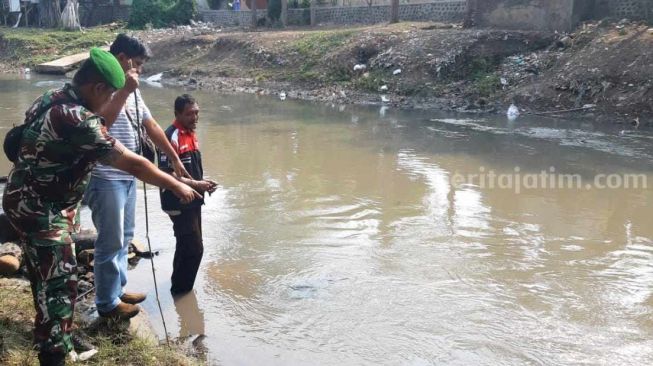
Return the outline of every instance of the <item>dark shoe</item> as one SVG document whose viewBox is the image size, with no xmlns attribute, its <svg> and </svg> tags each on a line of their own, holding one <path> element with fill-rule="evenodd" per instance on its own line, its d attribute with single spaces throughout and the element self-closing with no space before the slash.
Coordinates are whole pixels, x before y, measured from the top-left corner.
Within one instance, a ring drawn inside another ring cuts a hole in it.
<svg viewBox="0 0 653 366">
<path fill-rule="evenodd" d="M 66 354 L 62 353 L 39 352 L 38 356 L 39 362 L 41 366 L 65 366 L 65 362 Z"/>
<path fill-rule="evenodd" d="M 73 342 L 73 349 L 70 353 L 70 359 L 74 362 L 81 362 L 89 360 L 91 357 L 95 356 L 98 352 L 88 338 L 88 336 L 82 332 L 78 331 L 73 333 L 71 337 Z"/>
<path fill-rule="evenodd" d="M 77 353 L 81 353 L 89 351 L 95 349 L 95 346 L 92 344 L 90 342 L 87 338 L 87 336 L 82 333 L 74 332 L 71 337 L 73 343 L 74 349 Z"/>
<path fill-rule="evenodd" d="M 98 312 L 101 317 L 115 319 L 129 319 L 135 316 L 140 312 L 140 308 L 136 305 L 121 302 L 111 311 L 106 313 L 98 311 Z"/>
<path fill-rule="evenodd" d="M 125 292 L 120 298 L 121 301 L 128 304 L 137 304 L 142 302 L 146 299 L 146 295 L 141 293 L 129 293 Z"/>
<path fill-rule="evenodd" d="M 71 336 L 74 350 L 70 352 L 69 356 L 73 362 L 81 362 L 86 361 L 93 357 L 98 351 L 90 342 L 87 337 L 87 336 L 80 332 L 75 332 Z"/>
</svg>

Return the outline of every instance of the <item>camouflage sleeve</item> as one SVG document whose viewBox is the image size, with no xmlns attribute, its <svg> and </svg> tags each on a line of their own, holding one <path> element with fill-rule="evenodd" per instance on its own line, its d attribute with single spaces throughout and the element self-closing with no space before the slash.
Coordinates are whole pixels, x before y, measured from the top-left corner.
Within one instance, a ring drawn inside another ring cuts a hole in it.
<svg viewBox="0 0 653 366">
<path fill-rule="evenodd" d="M 103 125 L 100 116 L 92 115 L 81 122 L 77 127 L 75 132 L 70 139 L 72 144 L 78 148 L 85 156 L 88 160 L 97 161 L 104 158 L 109 154 L 116 149 L 116 140 L 108 134 L 106 127 Z"/>
</svg>

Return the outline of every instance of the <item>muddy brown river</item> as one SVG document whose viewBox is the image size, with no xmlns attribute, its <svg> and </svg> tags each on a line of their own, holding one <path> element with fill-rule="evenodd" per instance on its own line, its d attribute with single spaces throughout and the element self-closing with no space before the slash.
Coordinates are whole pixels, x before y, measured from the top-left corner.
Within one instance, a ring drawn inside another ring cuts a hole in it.
<svg viewBox="0 0 653 366">
<path fill-rule="evenodd" d="M 157 189 L 148 189 L 152 241 L 161 254 L 155 260 L 168 332 L 173 338 L 202 334 L 210 364 L 222 365 L 653 365 L 653 131 L 624 126 L 596 126 L 587 122 L 522 117 L 510 123 L 505 116 L 470 116 L 421 111 L 398 111 L 386 108 L 325 105 L 249 95 L 224 95 L 196 92 L 201 108 L 199 135 L 206 174 L 220 183 L 218 191 L 208 198 L 204 210 L 205 254 L 194 292 L 174 302 L 168 293 L 174 242 L 170 221 L 160 210 Z M 3 131 L 20 119 L 26 107 L 41 92 L 59 81 L 33 77 L 28 80 L 6 77 L 0 80 L 0 125 Z M 155 302 L 149 262 L 144 261 L 130 273 L 129 288 L 149 292 L 145 307 L 158 334 L 164 335 Z M 171 122 L 173 99 L 181 90 L 143 87 L 144 98 L 160 123 L 166 127 Z M 144 240 L 143 200 L 140 191 L 137 239 Z M 82 222 L 92 225 L 86 210 Z M 0 167 L 6 173 L 9 164 L 3 160 Z"/>
</svg>

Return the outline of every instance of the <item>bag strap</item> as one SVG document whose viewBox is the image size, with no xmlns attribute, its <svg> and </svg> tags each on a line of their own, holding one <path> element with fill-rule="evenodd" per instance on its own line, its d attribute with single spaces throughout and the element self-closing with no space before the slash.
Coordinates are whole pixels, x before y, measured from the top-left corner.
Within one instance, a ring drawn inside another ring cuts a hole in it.
<svg viewBox="0 0 653 366">
<path fill-rule="evenodd" d="M 138 118 L 139 114 L 137 98 L 136 92 L 134 92 L 135 108 L 137 119 L 136 123 L 133 119 L 126 104 L 124 110 L 126 116 L 133 128 L 136 135 L 137 148 L 141 156 L 143 152 L 142 139 L 142 134 L 141 129 L 144 127 L 139 123 Z"/>
<path fill-rule="evenodd" d="M 26 119 L 24 123 L 25 127 L 25 128 L 29 128 L 31 124 L 35 122 L 37 120 L 44 114 L 48 111 L 55 106 L 60 105 L 66 104 L 70 103 L 74 101 L 67 98 L 62 98 L 62 99 L 54 101 L 48 104 L 41 106 L 39 110 L 33 115 L 35 116 L 30 119 Z"/>
<path fill-rule="evenodd" d="M 138 94 L 138 90 L 137 88 L 134 92 L 134 97 L 136 116 L 136 124 L 138 128 L 137 130 L 139 143 L 140 145 L 140 154 L 143 155 L 144 151 L 142 137 L 143 132 L 142 129 L 142 125 L 140 119 L 139 113 Z"/>
</svg>

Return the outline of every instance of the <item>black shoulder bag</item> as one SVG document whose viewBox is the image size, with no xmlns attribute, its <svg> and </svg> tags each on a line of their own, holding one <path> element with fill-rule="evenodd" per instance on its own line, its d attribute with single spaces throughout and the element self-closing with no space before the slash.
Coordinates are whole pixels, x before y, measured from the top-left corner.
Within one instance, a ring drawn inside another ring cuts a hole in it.
<svg viewBox="0 0 653 366">
<path fill-rule="evenodd" d="M 136 123 L 132 118 L 127 108 L 125 108 L 125 113 L 127 117 L 131 123 L 134 129 L 137 134 L 137 138 L 138 148 L 141 155 L 148 160 L 153 163 L 155 162 L 156 158 L 156 147 L 152 140 L 148 136 L 144 126 L 143 125 L 140 120 L 139 110 L 138 105 L 138 97 L 135 91 L 134 95 L 136 114 Z"/>
</svg>

